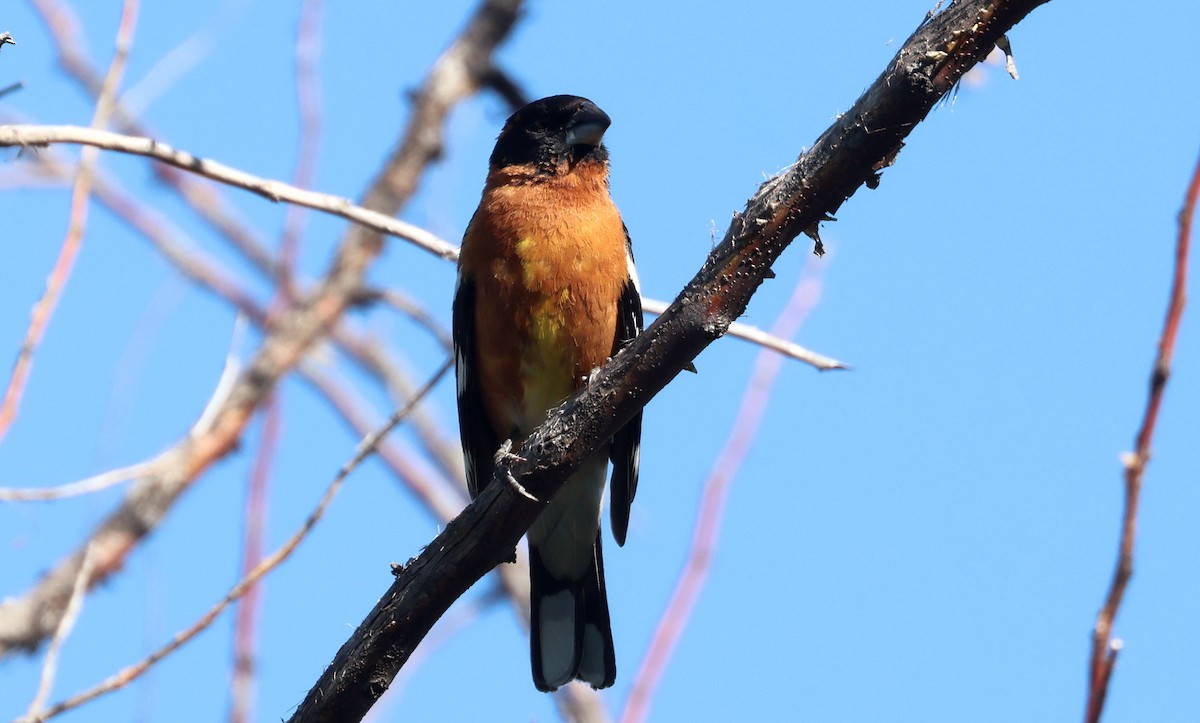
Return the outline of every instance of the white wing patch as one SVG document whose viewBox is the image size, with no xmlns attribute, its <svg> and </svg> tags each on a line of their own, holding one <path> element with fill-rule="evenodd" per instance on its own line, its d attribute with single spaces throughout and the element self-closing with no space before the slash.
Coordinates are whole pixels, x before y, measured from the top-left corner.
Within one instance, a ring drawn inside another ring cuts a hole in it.
<svg viewBox="0 0 1200 723">
<path fill-rule="evenodd" d="M 458 396 L 463 396 L 466 390 L 468 377 L 468 373 L 467 362 L 461 348 L 455 343 L 456 387 Z"/>
<path fill-rule="evenodd" d="M 640 282 L 636 270 L 633 257 L 631 252 L 627 247 L 627 269 L 628 275 L 633 284 L 635 290 L 640 297 Z"/>
</svg>

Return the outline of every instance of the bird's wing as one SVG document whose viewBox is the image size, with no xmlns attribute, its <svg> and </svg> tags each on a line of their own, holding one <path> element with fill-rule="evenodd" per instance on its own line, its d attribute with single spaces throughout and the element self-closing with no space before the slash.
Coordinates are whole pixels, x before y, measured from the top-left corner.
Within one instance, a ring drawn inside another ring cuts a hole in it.
<svg viewBox="0 0 1200 723">
<path fill-rule="evenodd" d="M 610 455 L 613 465 L 611 488 L 611 518 L 614 537 L 619 545 L 623 545 L 627 535 L 631 506 L 637 489 L 640 459 L 640 444 L 643 412 L 639 410 L 626 425 L 615 433 L 610 448 Z M 613 351 L 614 355 L 643 330 L 643 315 L 638 278 L 634 266 L 631 242 L 626 229 L 626 240 L 629 273 L 617 306 L 618 316 Z"/>
<path fill-rule="evenodd" d="M 474 281 L 460 272 L 453 302 L 453 336 L 456 372 L 458 413 L 468 489 L 473 499 L 492 478 L 495 454 L 499 446 L 499 440 L 484 410 L 477 355 L 475 313 L 476 289 Z"/>
</svg>

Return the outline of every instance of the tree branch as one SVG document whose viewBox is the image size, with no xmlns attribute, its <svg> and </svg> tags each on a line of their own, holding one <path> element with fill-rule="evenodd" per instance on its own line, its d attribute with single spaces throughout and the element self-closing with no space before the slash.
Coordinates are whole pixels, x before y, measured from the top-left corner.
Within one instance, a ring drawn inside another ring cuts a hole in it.
<svg viewBox="0 0 1200 723">
<path fill-rule="evenodd" d="M 161 162 L 259 195 L 273 202 L 287 202 L 327 213 L 407 240 L 437 256 L 449 259 L 456 258 L 457 248 L 420 227 L 356 205 L 346 198 L 303 189 L 281 181 L 259 177 L 209 159 L 203 159 L 155 140 L 74 126 L 30 125 L 2 125 L 0 129 L 0 147 L 21 147 L 46 145 L 52 143 L 69 143 L 80 144 L 152 158 Z"/>
<path fill-rule="evenodd" d="M 522 445 L 523 459 L 505 461 L 476 500 L 396 576 L 396 580 L 342 648 L 292 717 L 294 722 L 359 720 L 387 687 L 437 618 L 480 577 L 512 556 L 517 542 L 566 478 L 593 450 L 609 438 L 741 315 L 758 286 L 771 275 L 771 265 L 800 232 L 816 233 L 819 222 L 828 219 L 861 186 L 877 187 L 880 171 L 893 162 L 907 135 L 970 68 L 983 58 L 1003 34 L 1045 0 L 978 0 L 953 4 L 921 25 L 867 91 L 786 173 L 763 184 L 692 281 L 659 319 L 593 376 L 585 388 L 556 410 Z"/>
<path fill-rule="evenodd" d="M 0 405 L 0 441 L 4 438 L 16 417 L 33 362 L 34 355 L 49 324 L 61 294 L 69 279 L 84 238 L 93 175 L 99 154 L 97 148 L 84 148 L 73 181 L 68 229 L 42 296 L 34 306 L 28 328 Z M 99 90 L 91 124 L 92 129 L 101 129 L 108 123 L 126 63 L 136 24 L 138 5 L 135 0 L 125 0 L 118 25 L 113 58 Z M 6 42 L 0 38 L 0 47 Z"/>
<path fill-rule="evenodd" d="M 690 546 L 684 567 L 677 580 L 670 600 L 661 616 L 630 689 L 625 708 L 620 717 L 621 723 L 640 723 L 647 718 L 662 677 L 669 665 L 696 603 L 704 588 L 715 556 L 727 498 L 758 433 L 784 361 L 768 347 L 761 349 L 757 355 L 738 410 L 730 426 L 730 431 L 704 482 Z M 781 339 L 792 337 L 819 301 L 825 265 L 819 258 L 816 264 L 806 263 L 789 300 L 773 324 L 773 332 Z"/>
<path fill-rule="evenodd" d="M 1151 445 L 1164 390 L 1169 377 L 1175 343 L 1186 300 L 1186 276 L 1193 217 L 1200 193 L 1200 159 L 1192 175 L 1178 219 L 1178 232 L 1172 282 L 1167 311 L 1150 380 L 1150 387 L 1143 418 L 1135 439 L 1135 451 L 1123 455 L 1125 496 L 1117 564 L 1104 603 L 1094 626 L 1089 673 L 1089 684 L 1085 717 L 1086 723 L 1099 723 L 1104 706 L 1108 687 L 1122 643 L 1112 638 L 1112 627 L 1133 571 L 1133 561 L 1137 516 L 1144 473 L 1151 455 Z"/>
<path fill-rule="evenodd" d="M 247 423 L 283 375 L 291 371 L 361 297 L 366 269 L 379 256 L 383 241 L 379 232 L 357 233 L 351 231 L 339 246 L 325 276 L 305 299 L 283 315 L 229 390 L 219 396 L 201 424 L 154 461 L 154 470 L 133 484 L 120 505 L 94 531 L 91 538 L 100 542 L 92 587 L 120 567 L 127 553 L 162 520 L 173 503 L 208 466 L 233 450 Z M 248 174 L 212 161 L 203 160 L 155 141 L 69 126 L 0 126 L 0 146 L 39 145 L 55 141 L 83 143 L 152 157 L 176 167 L 263 195 L 273 201 L 283 200 L 331 213 L 415 242 L 435 254 L 453 259 L 456 248 L 419 228 L 351 204 L 347 199 L 316 193 Z M 26 595 L 0 602 L 0 659 L 16 650 L 33 650 L 55 630 L 82 560 L 86 543 L 51 569 Z M 481 51 L 488 56 L 505 37 L 511 25 L 492 26 L 503 32 L 477 36 Z M 513 5 L 512 0 L 486 0 L 477 16 L 489 15 L 491 7 Z M 419 175 L 425 166 L 409 165 L 408 172 Z M 463 36 L 473 32 L 477 22 L 471 21 Z M 414 123 L 429 119 L 413 118 Z"/>
</svg>

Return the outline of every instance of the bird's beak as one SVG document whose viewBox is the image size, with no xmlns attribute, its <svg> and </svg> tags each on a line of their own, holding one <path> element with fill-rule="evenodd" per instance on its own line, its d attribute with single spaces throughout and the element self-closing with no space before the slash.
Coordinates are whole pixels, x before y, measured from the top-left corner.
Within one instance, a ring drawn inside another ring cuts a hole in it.
<svg viewBox="0 0 1200 723">
<path fill-rule="evenodd" d="M 604 134 L 611 123 L 609 116 L 597 107 L 589 104 L 578 110 L 573 117 L 566 136 L 566 143 L 568 147 L 583 145 L 592 147 L 596 147 L 600 144 Z"/>
</svg>

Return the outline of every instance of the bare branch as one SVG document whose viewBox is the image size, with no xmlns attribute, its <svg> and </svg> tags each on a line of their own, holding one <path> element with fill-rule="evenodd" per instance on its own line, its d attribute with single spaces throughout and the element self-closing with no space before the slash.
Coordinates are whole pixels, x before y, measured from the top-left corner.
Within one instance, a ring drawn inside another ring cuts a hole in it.
<svg viewBox="0 0 1200 723">
<path fill-rule="evenodd" d="M 302 189 L 281 181 L 261 178 L 214 161 L 200 158 L 150 139 L 72 126 L 0 125 L 0 147 L 22 147 L 61 143 L 82 144 L 151 158 L 178 168 L 255 193 L 274 202 L 284 201 L 337 216 L 382 233 L 402 238 L 435 255 L 449 259 L 456 256 L 455 247 L 419 227 L 355 205 L 345 198 Z"/>
<path fill-rule="evenodd" d="M 152 170 L 156 177 L 176 193 L 213 229 L 245 256 L 253 265 L 273 280 L 278 271 L 264 240 L 246 224 L 228 202 L 219 185 L 167 165 L 153 164 Z M 113 110 L 117 130 L 132 135 L 154 138 L 162 137 L 150 126 L 136 117 L 136 113 L 149 102 L 148 97 L 169 83 L 207 51 L 207 47 L 230 21 L 234 13 L 225 11 L 171 52 L 125 95 Z M 97 95 L 101 82 L 84 49 L 86 40 L 79 30 L 79 22 L 70 6 L 55 0 L 32 0 L 53 39 L 59 55 L 58 60 L 65 72 L 88 94 Z M 154 86 L 154 90 L 146 91 L 147 84 Z"/>
<path fill-rule="evenodd" d="M 797 360 L 811 365 L 822 371 L 851 368 L 843 362 L 808 349 L 788 340 L 780 339 L 750 325 L 734 321 L 726 334 L 766 347 Z M 377 231 L 409 240 L 447 260 L 458 260 L 458 247 L 426 231 L 393 219 L 382 219 L 382 226 L 374 223 L 381 220 L 379 216 L 364 208 L 349 205 L 344 207 L 347 211 L 362 215 L 358 222 Z M 428 316 L 397 298 L 394 292 L 363 290 L 360 299 L 381 298 L 405 312 L 424 325 L 443 340 L 445 336 L 428 320 Z M 130 209 L 132 197 L 119 191 L 110 180 L 103 189 L 97 187 L 97 195 L 108 204 Z M 228 281 L 215 281 L 224 275 L 207 272 L 210 267 L 191 265 L 180 266 L 194 280 L 211 279 L 210 288 L 228 288 Z M 278 262 L 261 249 L 261 257 L 248 256 L 262 271 L 272 274 L 278 273 Z M 648 313 L 661 314 L 667 307 L 666 302 L 653 299 L 643 299 L 643 307 Z M 53 126 L 12 125 L 0 127 L 0 146 L 6 145 L 3 139 L 4 129 L 13 128 L 50 130 Z M 158 215 L 147 210 L 131 214 L 140 218 L 139 224 L 144 227 Z M 262 183 L 294 188 L 282 182 L 262 180 Z M 396 229 L 390 224 L 403 224 L 405 231 Z M 420 235 L 421 240 L 407 234 L 410 230 Z M 292 198 L 281 196 L 279 200 L 297 202 Z M 165 218 L 153 222 L 159 225 L 166 225 Z M 60 142 L 91 142 L 64 139 Z M 112 150 L 126 150 L 118 147 L 103 146 Z M 346 200 L 327 197 L 348 204 Z M 160 248 L 170 252 L 168 245 Z M 153 141 L 129 138 L 149 143 Z M 170 148 L 160 144 L 159 148 Z"/>
<path fill-rule="evenodd" d="M 207 421 L 153 462 L 153 470 L 131 487 L 122 503 L 92 534 L 100 552 L 92 582 L 93 586 L 119 568 L 126 554 L 163 519 L 173 502 L 212 463 L 234 449 L 244 427 L 280 378 L 301 363 L 310 348 L 334 328 L 345 310 L 360 299 L 365 271 L 382 249 L 382 240 L 377 233 L 371 236 L 356 235 L 340 244 L 326 275 L 297 307 L 282 315 L 220 403 L 214 404 Z M 98 135 L 120 146 L 128 141 L 144 155 L 161 154 L 189 172 L 215 172 L 217 180 L 248 188 L 273 199 L 288 200 L 335 213 L 359 222 L 376 223 L 378 232 L 422 239 L 429 251 L 451 258 L 456 249 L 425 231 L 351 205 L 348 201 L 291 187 L 182 154 L 148 139 L 134 139 L 116 134 Z M 82 547 L 52 568 L 26 595 L 0 603 L 0 658 L 18 649 L 33 649 L 53 632 L 82 559 Z M 479 47 L 490 53 L 512 24 L 496 23 L 495 9 L 507 3 L 488 3 L 481 8 L 482 24 L 470 23 L 464 35 L 486 25 L 493 30 L 478 35 Z M 73 19 L 51 0 L 33 0 L 55 33 Z M 48 143 L 53 138 L 20 136 L 20 126 L 0 127 L 0 134 L 16 145 Z M 90 67 L 79 63 L 81 55 L 73 50 L 62 62 L 76 61 L 76 71 L 87 85 Z M 95 140 L 98 132 L 73 127 L 65 132 L 87 142 Z M 226 280 L 214 273 L 208 279 L 218 284 Z M 419 166 L 408 164 L 408 173 L 419 173 Z M 242 301 L 252 308 L 250 298 Z"/>
<path fill-rule="evenodd" d="M 745 340 L 801 362 L 807 363 L 821 371 L 850 369 L 845 363 L 806 348 L 789 340 L 747 324 L 735 321 L 729 325 L 726 335 Z M 653 299 L 643 299 L 643 308 L 648 313 L 660 315 L 666 311 L 668 303 Z"/>
<path fill-rule="evenodd" d="M 88 577 L 89 586 L 95 586 L 121 567 L 127 554 L 164 516 L 170 504 L 190 483 L 192 474 L 196 474 L 215 458 L 203 456 L 216 453 L 211 447 L 222 439 L 224 430 L 217 426 L 219 415 L 235 390 L 240 366 L 231 354 L 208 404 L 188 435 L 174 447 L 145 463 L 137 480 L 127 492 L 120 506 L 102 522 L 83 545 L 45 574 L 31 590 L 21 597 L 9 598 L 0 603 L 0 658 L 16 650 L 33 650 L 56 629 L 64 613 L 79 570 L 88 554 L 94 554 L 94 573 Z"/>
<path fill-rule="evenodd" d="M 717 550 L 717 544 L 727 496 L 756 437 L 784 359 L 767 347 L 759 352 L 730 432 L 704 483 L 701 503 L 693 529 L 693 537 L 684 568 L 655 631 L 636 676 L 621 718 L 622 723 L 638 723 L 647 719 L 660 679 L 671 661 L 675 647 L 687 624 L 693 607 L 705 585 L 712 560 Z M 773 325 L 772 334 L 783 340 L 793 336 L 819 300 L 824 265 L 819 259 L 814 270 L 812 261 L 807 264 L 787 304 Z"/>
<path fill-rule="evenodd" d="M 4 438 L 15 419 L 32 366 L 34 355 L 49 324 L 62 291 L 70 277 L 75 261 L 81 247 L 86 226 L 88 201 L 91 191 L 92 172 L 99 154 L 94 148 L 84 148 L 72 188 L 70 215 L 67 232 L 42 296 L 33 308 L 30 323 L 16 360 L 10 380 L 0 404 L 0 441 Z M 112 111 L 116 91 L 120 83 L 136 23 L 137 0 L 125 0 L 116 36 L 114 55 L 100 89 L 91 125 L 93 129 L 103 128 L 107 123 Z"/>
<path fill-rule="evenodd" d="M 23 720 L 35 719 L 39 717 L 52 689 L 57 667 L 58 654 L 64 641 L 69 635 L 82 608 L 83 602 L 95 561 L 94 547 L 89 545 L 78 573 L 67 606 L 46 654 L 38 690 Z"/>
<path fill-rule="evenodd" d="M 923 23 L 864 94 L 786 173 L 763 184 L 691 282 L 658 320 L 591 377 L 585 388 L 547 416 L 547 420 L 521 445 L 523 458 L 498 464 L 493 482 L 406 567 L 342 648 L 294 714 L 292 721 L 359 721 L 390 682 L 435 621 L 479 578 L 511 557 L 519 539 L 571 472 L 728 328 L 742 312 L 780 254 L 800 232 L 815 232 L 820 221 L 828 218 L 862 185 L 877 186 L 880 170 L 893 161 L 907 135 L 970 68 L 986 55 L 998 38 L 1045 0 L 970 0 L 955 3 Z"/>
<path fill-rule="evenodd" d="M 297 29 L 295 53 L 296 88 L 299 114 L 300 136 L 292 182 L 295 186 L 303 188 L 311 187 L 315 179 L 321 121 L 320 87 L 317 67 L 321 51 L 320 40 L 321 0 L 307 0 L 302 4 Z M 300 207 L 290 206 L 285 215 L 284 230 L 279 253 L 279 287 L 280 300 L 293 294 L 293 275 L 307 214 Z"/>
<path fill-rule="evenodd" d="M 262 578 L 289 557 L 317 524 L 350 473 L 373 452 L 379 441 L 400 423 L 413 408 L 421 402 L 451 368 L 451 362 L 447 362 L 436 371 L 407 406 L 394 414 L 386 428 L 375 433 L 362 443 L 351 460 L 344 464 L 327 488 L 316 506 L 299 529 L 280 547 L 264 559 L 229 591 L 227 595 L 191 626 L 175 635 L 171 641 L 141 661 L 120 671 L 93 688 L 65 700 L 30 718 L 28 723 L 39 723 L 127 685 L 155 664 L 181 647 L 205 629 L 232 603 L 239 599 Z"/>
<path fill-rule="evenodd" d="M 1123 456 L 1125 493 L 1118 559 L 1106 598 L 1094 625 L 1089 672 L 1089 684 L 1085 717 L 1086 723 L 1098 723 L 1102 714 L 1108 687 L 1121 647 L 1121 641 L 1112 639 L 1112 628 L 1132 573 L 1138 508 L 1145 469 L 1150 459 L 1152 441 L 1166 384 L 1168 380 L 1179 327 L 1186 301 L 1187 268 L 1193 219 L 1200 192 L 1200 160 L 1197 161 L 1179 216 L 1173 275 L 1167 311 L 1150 380 L 1148 399 L 1135 440 L 1135 451 Z"/>
<path fill-rule="evenodd" d="M 101 491 L 146 474 L 150 468 L 150 463 L 144 462 L 109 471 L 78 481 L 54 487 L 42 488 L 0 488 L 0 501 L 14 502 L 19 501 L 45 501 L 62 499 Z"/>
<path fill-rule="evenodd" d="M 432 162 L 440 158 L 443 151 L 442 134 L 445 120 L 451 108 L 486 85 L 493 73 L 492 56 L 498 46 L 506 40 L 518 18 L 523 4 L 522 0 L 484 0 L 472 15 L 463 31 L 435 63 L 422 85 L 413 95 L 413 110 L 404 136 L 362 198 L 361 206 L 389 215 L 396 215 L 415 190 L 420 173 Z M 357 227 L 350 230 L 351 235 L 364 233 Z M 361 243 L 348 237 L 343 243 Z"/>
<path fill-rule="evenodd" d="M 272 464 L 279 445 L 281 418 L 279 394 L 275 393 L 266 403 L 263 418 L 261 436 L 249 476 L 243 517 L 242 566 L 241 575 L 247 578 L 261 561 L 267 513 Z M 255 584 L 248 587 L 242 599 L 237 602 L 233 638 L 233 669 L 230 686 L 231 701 L 229 719 L 231 723 L 245 723 L 254 719 L 252 713 L 255 695 L 255 669 L 258 621 L 261 608 L 261 586 Z"/>
</svg>

